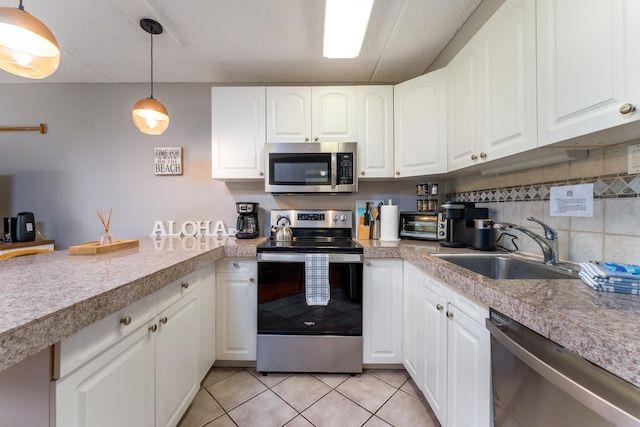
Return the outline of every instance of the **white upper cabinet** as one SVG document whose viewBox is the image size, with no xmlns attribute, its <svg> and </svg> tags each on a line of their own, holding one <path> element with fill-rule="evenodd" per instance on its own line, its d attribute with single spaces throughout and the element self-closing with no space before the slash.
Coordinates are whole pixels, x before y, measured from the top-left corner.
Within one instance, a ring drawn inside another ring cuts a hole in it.
<svg viewBox="0 0 640 427">
<path fill-rule="evenodd" d="M 371 86 L 357 86 L 358 161 L 358 171 L 360 179 L 375 178 L 389 178 L 393 177 L 394 164 L 393 159 L 393 85 L 373 85 Z"/>
<path fill-rule="evenodd" d="M 545 145 L 583 135 L 638 120 L 640 111 L 623 114 L 621 110 L 625 104 L 640 105 L 640 28 L 640 2 L 632 0 L 591 1 L 577 0 L 537 0 L 538 91 L 539 145 Z"/>
<path fill-rule="evenodd" d="M 536 122 L 536 77 L 535 2 L 527 0 L 507 0 L 448 65 L 449 93 L 448 170 L 454 170 L 526 151 L 537 147 Z"/>
<path fill-rule="evenodd" d="M 311 87 L 267 87 L 266 91 L 267 105 L 267 142 L 309 142 L 312 136 L 311 129 Z"/>
<path fill-rule="evenodd" d="M 319 87 L 267 87 L 267 142 L 357 142 L 356 107 L 356 86 L 321 86 Z"/>
<path fill-rule="evenodd" d="M 400 178 L 441 173 L 447 172 L 447 69 L 441 69 L 398 84 L 394 88 L 394 148 L 395 176 Z"/>
<path fill-rule="evenodd" d="M 212 177 L 218 179 L 261 179 L 264 175 L 265 114 L 265 87 L 212 87 Z"/>
</svg>

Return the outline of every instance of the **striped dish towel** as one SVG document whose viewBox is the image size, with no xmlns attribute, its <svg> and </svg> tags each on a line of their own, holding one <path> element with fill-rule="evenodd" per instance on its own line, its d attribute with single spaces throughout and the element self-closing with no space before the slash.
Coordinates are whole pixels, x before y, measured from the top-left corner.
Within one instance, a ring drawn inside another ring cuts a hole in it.
<svg viewBox="0 0 640 427">
<path fill-rule="evenodd" d="M 330 297 L 329 272 L 329 254 L 305 254 L 305 285 L 306 301 L 308 306 L 317 305 L 328 305 Z"/>
<path fill-rule="evenodd" d="M 613 271 L 609 269 L 607 264 L 596 262 L 580 262 L 581 270 L 579 274 L 584 283 L 596 290 L 610 292 L 640 295 L 640 275 L 633 273 L 625 273 L 617 271 Z"/>
</svg>

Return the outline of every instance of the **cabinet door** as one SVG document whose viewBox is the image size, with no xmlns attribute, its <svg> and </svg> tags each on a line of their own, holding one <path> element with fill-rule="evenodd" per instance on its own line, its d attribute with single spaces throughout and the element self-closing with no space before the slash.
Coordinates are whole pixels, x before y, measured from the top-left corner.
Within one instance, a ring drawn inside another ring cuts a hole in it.
<svg viewBox="0 0 640 427">
<path fill-rule="evenodd" d="M 481 77 L 481 104 L 478 113 L 482 122 L 482 129 L 479 153 L 475 153 L 481 161 L 489 161 L 526 151 L 537 147 L 536 77 L 535 2 L 528 0 L 507 0 L 476 35 L 482 65 L 479 70 Z"/>
<path fill-rule="evenodd" d="M 356 86 L 342 86 L 338 87 L 322 86 L 312 88 L 312 127 L 313 141 L 330 142 L 357 142 L 358 138 L 357 132 L 356 101 Z"/>
<path fill-rule="evenodd" d="M 480 95 L 480 56 L 473 38 L 450 62 L 447 67 L 448 77 L 448 103 L 449 107 L 448 138 L 448 170 L 452 171 L 460 168 L 476 164 L 479 160 L 481 128 L 481 119 L 479 115 Z"/>
<path fill-rule="evenodd" d="M 592 1 L 572 0 L 538 0 L 537 5 L 538 91 L 539 145 L 545 145 L 637 120 L 640 116 L 638 111 L 628 114 L 620 114 L 620 107 L 626 103 L 640 105 L 640 28 L 637 24 L 640 19 L 640 2 L 633 0 Z"/>
<path fill-rule="evenodd" d="M 402 293 L 403 261 L 396 259 L 375 259 L 366 261 L 363 271 L 363 331 L 364 353 L 363 362 L 371 364 L 402 364 Z"/>
<path fill-rule="evenodd" d="M 403 364 L 405 368 L 419 387 L 422 382 L 421 376 L 424 338 L 423 337 L 423 316 L 421 316 L 421 303 L 420 296 L 424 274 L 416 267 L 409 263 L 405 263 L 404 268 L 403 293 Z"/>
<path fill-rule="evenodd" d="M 384 86 L 357 86 L 358 156 L 358 170 L 360 174 L 360 179 L 375 178 L 389 178 L 393 176 L 393 86 L 388 85 Z"/>
<path fill-rule="evenodd" d="M 262 179 L 264 174 L 265 114 L 265 87 L 212 87 L 212 177 L 219 179 Z"/>
<path fill-rule="evenodd" d="M 449 304 L 447 309 L 448 325 L 448 381 L 447 404 L 447 425 L 453 427 L 483 427 L 492 425 L 491 416 L 491 376 L 490 353 L 490 334 L 486 328 L 473 320 L 453 305 Z"/>
<path fill-rule="evenodd" d="M 447 69 L 441 69 L 399 84 L 394 87 L 394 150 L 395 176 L 400 178 L 447 172 Z"/>
<path fill-rule="evenodd" d="M 125 338 L 70 374 L 56 381 L 56 425 L 68 427 L 107 427 L 118 426 L 127 427 L 154 426 L 155 418 L 154 362 L 155 354 L 155 335 L 148 332 L 148 325 L 144 324 Z"/>
<path fill-rule="evenodd" d="M 256 361 L 257 332 L 257 296 L 256 275 L 252 273 L 217 273 L 216 278 L 216 348 L 218 360 L 233 360 Z"/>
<path fill-rule="evenodd" d="M 199 270 L 200 289 L 199 304 L 198 308 L 199 316 L 199 348 L 198 377 L 200 380 L 204 378 L 214 363 L 216 355 L 215 346 L 215 273 L 215 264 L 211 264 Z"/>
<path fill-rule="evenodd" d="M 425 316 L 423 341 L 424 351 L 424 373 L 420 387 L 435 414 L 442 425 L 447 425 L 446 419 L 447 385 L 447 324 L 446 311 L 447 301 L 443 295 L 438 295 L 425 286 L 422 291 L 422 297 L 421 310 Z M 427 278 L 427 282 L 437 282 L 431 278 Z M 442 289 L 446 290 L 443 285 L 438 284 Z"/>
<path fill-rule="evenodd" d="M 182 416 L 197 393 L 201 379 L 198 375 L 198 351 L 199 323 L 197 305 L 200 289 L 196 289 L 158 315 L 156 337 L 156 426 L 175 426 Z"/>
<path fill-rule="evenodd" d="M 311 87 L 266 87 L 267 112 L 267 122 L 266 126 L 267 130 L 267 142 L 271 143 L 276 142 L 309 142 L 312 136 L 311 129 Z"/>
</svg>

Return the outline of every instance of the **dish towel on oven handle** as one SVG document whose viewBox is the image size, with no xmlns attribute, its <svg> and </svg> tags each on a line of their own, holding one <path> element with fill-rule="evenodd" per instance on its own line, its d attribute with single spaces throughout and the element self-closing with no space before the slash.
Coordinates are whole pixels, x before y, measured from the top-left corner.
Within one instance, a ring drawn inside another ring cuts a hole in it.
<svg viewBox="0 0 640 427">
<path fill-rule="evenodd" d="M 305 254 L 305 284 L 306 302 L 308 306 L 316 305 L 320 305 L 324 306 L 328 305 L 330 298 L 329 271 L 329 254 Z"/>
</svg>

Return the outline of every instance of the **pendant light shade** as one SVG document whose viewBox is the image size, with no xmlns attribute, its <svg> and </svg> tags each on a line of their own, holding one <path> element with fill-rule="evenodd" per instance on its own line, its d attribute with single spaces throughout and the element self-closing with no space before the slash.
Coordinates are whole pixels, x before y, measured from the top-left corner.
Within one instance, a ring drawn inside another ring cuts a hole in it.
<svg viewBox="0 0 640 427">
<path fill-rule="evenodd" d="M 141 99 L 134 105 L 132 114 L 134 123 L 139 130 L 144 133 L 154 135 L 160 135 L 168 128 L 169 122 L 169 118 L 168 113 L 164 105 L 155 99 L 150 97 L 150 98 Z"/>
<path fill-rule="evenodd" d="M 147 98 L 139 100 L 133 107 L 132 115 L 134 123 L 141 132 L 152 135 L 160 135 L 168 128 L 169 122 L 169 118 L 168 111 L 161 102 L 153 98 L 153 35 L 162 33 L 163 29 L 160 23 L 150 19 L 142 19 L 139 24 L 145 31 L 151 34 L 151 95 Z"/>
<path fill-rule="evenodd" d="M 0 68 L 18 76 L 35 79 L 42 79 L 52 74 L 57 70 L 60 60 L 60 50 L 56 39 L 46 25 L 25 11 L 20 0 L 19 8 L 0 7 Z"/>
</svg>

